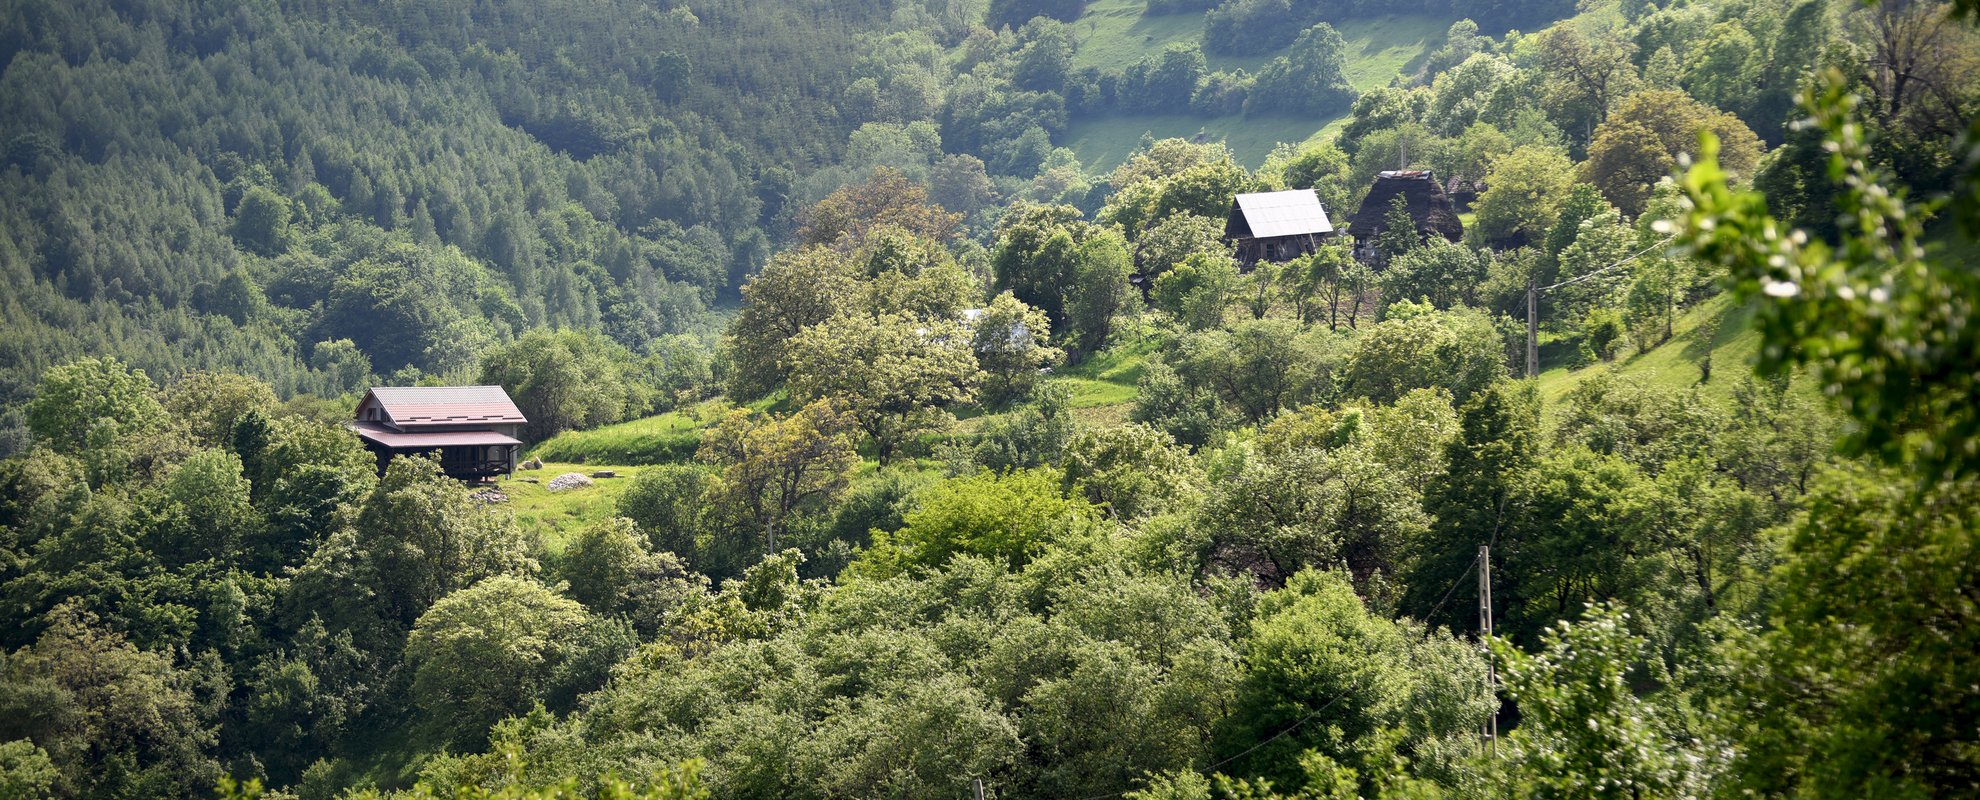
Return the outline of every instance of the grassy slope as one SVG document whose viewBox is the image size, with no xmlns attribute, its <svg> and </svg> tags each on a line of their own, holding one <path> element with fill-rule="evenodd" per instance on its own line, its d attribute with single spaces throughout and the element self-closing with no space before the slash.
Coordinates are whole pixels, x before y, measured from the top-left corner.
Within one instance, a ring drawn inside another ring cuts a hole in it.
<svg viewBox="0 0 1980 800">
<path fill-rule="evenodd" d="M 1121 69 L 1149 55 L 1157 54 L 1171 43 L 1200 43 L 1204 27 L 1204 15 L 1200 12 L 1149 16 L 1143 14 L 1145 0 L 1097 0 L 1088 5 L 1086 12 L 1072 27 L 1080 43 L 1074 58 L 1074 68 L 1097 67 L 1105 69 Z M 1254 72 L 1269 56 L 1239 57 L 1207 56 L 1211 70 L 1243 69 Z"/>
<path fill-rule="evenodd" d="M 1346 78 L 1358 91 L 1366 91 L 1387 85 L 1397 75 L 1417 72 L 1432 51 L 1443 45 L 1447 30 L 1454 20 L 1423 15 L 1395 15 L 1343 24 L 1337 27 L 1347 46 Z"/>
<path fill-rule="evenodd" d="M 567 431 L 534 446 L 528 456 L 544 461 L 542 470 L 521 471 L 499 482 L 499 486 L 510 498 L 509 506 L 523 528 L 541 537 L 551 552 L 560 552 L 569 536 L 586 525 L 613 515 L 618 497 L 641 470 L 654 464 L 683 463 L 693 458 L 704 430 L 719 418 L 723 403 L 712 401 L 691 408 L 582 431 Z M 544 487 L 550 479 L 567 472 L 589 473 L 612 469 L 618 477 L 595 480 L 595 486 L 553 493 Z M 775 408 L 782 398 L 781 394 L 749 405 L 759 411 Z"/>
<path fill-rule="evenodd" d="M 1562 367 L 1547 368 L 1537 379 L 1544 398 L 1551 404 L 1560 400 L 1580 381 L 1590 375 L 1612 369 L 1622 374 L 1672 388 L 1697 386 L 1701 373 L 1698 363 L 1707 351 L 1706 344 L 1699 339 L 1699 326 L 1714 316 L 1722 320 L 1716 336 L 1710 344 L 1715 377 L 1704 388 L 1711 394 L 1728 395 L 1733 384 L 1749 370 L 1758 346 L 1758 334 L 1747 327 L 1752 309 L 1733 307 L 1729 298 L 1723 295 L 1711 299 L 1686 312 L 1677 320 L 1671 340 L 1646 352 L 1635 352 L 1607 364 L 1596 364 L 1573 370 Z M 1548 354 L 1543 353 L 1542 364 L 1546 364 Z"/>
<path fill-rule="evenodd" d="M 1146 369 L 1146 359 L 1155 351 L 1152 342 L 1124 345 L 1099 353 L 1078 365 L 1060 369 L 1045 379 L 1047 384 L 1066 389 L 1070 394 L 1069 406 L 1073 417 L 1086 424 L 1099 427 L 1116 426 L 1127 422 L 1129 412 L 1138 395 L 1138 383 Z M 1015 412 L 1009 410 L 966 407 L 956 410 L 960 421 L 954 432 L 965 436 L 978 434 L 991 422 Z"/>
<path fill-rule="evenodd" d="M 1205 141 L 1224 141 L 1244 166 L 1254 169 L 1261 165 L 1274 147 L 1281 142 L 1303 143 L 1318 132 L 1316 124 L 1324 126 L 1335 121 L 1276 117 L 1249 119 L 1236 116 L 1213 118 L 1190 115 L 1111 115 L 1074 121 L 1069 127 L 1063 146 L 1070 147 L 1089 171 L 1103 175 L 1110 172 L 1136 150 L 1144 132 L 1157 139 L 1176 138 Z"/>
<path fill-rule="evenodd" d="M 698 444 L 703 422 L 691 411 L 678 411 L 582 431 L 566 431 L 533 447 L 530 455 L 546 460 L 584 464 L 640 464 L 677 462 L 691 457 Z"/>
<path fill-rule="evenodd" d="M 726 401 L 715 400 L 667 413 L 581 431 L 567 431 L 533 446 L 529 455 L 543 460 L 595 465 L 679 463 L 691 459 L 699 445 L 701 431 L 716 423 L 727 406 Z M 780 392 L 747 405 L 750 410 L 788 412 L 787 397 Z"/>
<path fill-rule="evenodd" d="M 1696 387 L 1704 398 L 1723 404 L 1733 402 L 1733 389 L 1751 374 L 1759 348 L 1760 334 L 1751 328 L 1752 306 L 1734 306 L 1729 297 L 1721 294 L 1684 313 L 1675 324 L 1673 339 L 1648 351 L 1632 353 L 1610 364 L 1597 364 L 1573 370 L 1557 367 L 1541 372 L 1537 384 L 1545 402 L 1544 413 L 1551 421 L 1560 412 L 1561 402 L 1576 384 L 1592 375 L 1611 370 L 1624 378 L 1645 381 L 1651 385 L 1680 390 Z M 1798 372 L 1789 390 L 1825 413 L 1840 414 L 1840 410 L 1824 396 L 1805 372 Z M 1711 381 L 1700 385 L 1700 362 L 1708 351 L 1708 345 L 1699 339 L 1700 325 L 1715 316 L 1721 322 L 1709 347 L 1713 369 Z M 1549 356 L 1543 349 L 1542 364 L 1547 363 Z"/>
<path fill-rule="evenodd" d="M 1068 388 L 1071 393 L 1071 406 L 1076 416 L 1087 422 L 1097 424 L 1118 424 L 1125 421 L 1127 412 L 1138 395 L 1137 385 L 1146 369 L 1146 359 L 1154 351 L 1151 343 L 1143 343 L 1120 347 L 1097 354 L 1078 365 L 1061 370 L 1050 378 L 1050 382 Z"/>
<path fill-rule="evenodd" d="M 1342 122 L 1346 109 L 1341 117 L 1316 118 L 1284 117 L 1202 117 L 1190 115 L 1112 115 L 1074 121 L 1064 143 L 1075 151 L 1087 169 L 1105 173 L 1121 162 L 1136 147 L 1144 131 L 1158 138 L 1179 137 L 1226 141 L 1243 164 L 1256 168 L 1279 142 L 1304 142 L 1328 134 Z M 1081 42 L 1075 57 L 1076 66 L 1123 67 L 1174 42 L 1201 42 L 1203 14 L 1143 15 L 1139 0 L 1098 0 L 1073 27 Z M 1359 90 L 1384 86 L 1396 75 L 1414 70 L 1428 53 L 1440 45 L 1451 20 L 1405 14 L 1337 25 L 1347 45 L 1347 79 Z M 1254 73 L 1270 56 L 1240 57 L 1213 56 L 1208 59 L 1212 70 L 1244 69 Z"/>
<path fill-rule="evenodd" d="M 569 463 L 546 462 L 541 470 L 520 471 L 496 484 L 510 498 L 507 506 L 524 529 L 540 537 L 550 552 L 561 552 L 569 538 L 588 524 L 614 515 L 618 498 L 643 467 L 637 466 L 616 466 L 606 467 Z M 569 472 L 588 474 L 601 469 L 611 469 L 618 477 L 593 479 L 595 485 L 556 492 L 549 491 L 545 486 L 551 479 Z"/>
</svg>

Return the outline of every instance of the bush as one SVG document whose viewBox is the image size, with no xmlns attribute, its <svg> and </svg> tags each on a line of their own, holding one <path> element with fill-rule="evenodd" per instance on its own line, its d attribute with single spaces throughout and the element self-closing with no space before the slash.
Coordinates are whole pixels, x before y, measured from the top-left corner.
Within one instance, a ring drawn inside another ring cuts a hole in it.
<svg viewBox="0 0 1980 800">
<path fill-rule="evenodd" d="M 673 553 L 692 564 L 695 560 L 698 538 L 705 525 L 702 509 L 710 473 L 704 468 L 686 465 L 666 465 L 640 472 L 621 496 L 615 509 L 619 515 L 631 520 L 647 538 L 648 544 L 653 550 Z"/>
<path fill-rule="evenodd" d="M 1598 308 L 1589 313 L 1584 324 L 1588 346 L 1602 361 L 1612 361 L 1626 339 L 1626 329 L 1621 311 L 1611 308 Z"/>
</svg>

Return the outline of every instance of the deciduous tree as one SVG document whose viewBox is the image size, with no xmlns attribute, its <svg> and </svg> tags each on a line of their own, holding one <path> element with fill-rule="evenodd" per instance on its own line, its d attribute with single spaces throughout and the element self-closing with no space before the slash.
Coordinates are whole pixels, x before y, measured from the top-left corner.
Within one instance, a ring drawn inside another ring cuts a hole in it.
<svg viewBox="0 0 1980 800">
<path fill-rule="evenodd" d="M 1277 785 L 1302 786 L 1308 770 L 1301 763 L 1313 752 L 1331 764 L 1349 769 L 1351 792 L 1366 796 L 1392 772 L 1394 759 L 1432 753 L 1452 738 L 1470 735 L 1491 705 L 1483 693 L 1484 663 L 1475 651 L 1443 634 L 1421 635 L 1416 627 L 1395 623 L 1367 611 L 1344 575 L 1310 569 L 1293 576 L 1285 588 L 1261 597 L 1232 715 L 1225 721 L 1217 752 L 1233 756 L 1244 751 L 1247 758 L 1230 766 L 1242 776 L 1267 778 Z M 1329 721 L 1325 725 L 1294 724 L 1320 713 Z"/>
<path fill-rule="evenodd" d="M 164 426 L 165 409 L 153 398 L 154 386 L 142 370 L 135 370 L 114 359 L 85 358 L 46 371 L 32 401 L 27 406 L 26 415 L 28 428 L 42 444 L 57 452 L 74 454 L 87 447 L 92 431 L 107 423 L 128 434 Z"/>
<path fill-rule="evenodd" d="M 633 354 L 597 333 L 568 329 L 558 331 L 534 330 L 512 343 L 489 351 L 482 356 L 478 382 L 504 387 L 528 420 L 520 432 L 526 441 L 539 442 L 563 431 L 588 428 L 619 421 L 647 412 L 651 406 L 650 392 L 630 370 L 637 367 Z"/>
<path fill-rule="evenodd" d="M 160 399 L 163 407 L 177 423 L 185 426 L 195 442 L 208 447 L 223 447 L 229 444 L 236 424 L 250 412 L 271 413 L 278 402 L 275 393 L 266 382 L 247 376 L 224 372 L 196 371 L 184 375 L 165 388 Z"/>
<path fill-rule="evenodd" d="M 1720 164 L 1737 178 L 1751 179 L 1764 149 L 1758 137 L 1735 116 L 1700 103 L 1681 92 L 1670 90 L 1643 91 L 1622 100 L 1596 130 L 1581 171 L 1581 178 L 1599 187 L 1610 202 L 1630 216 L 1642 213 L 1654 183 L 1673 174 L 1681 159 L 1697 155 L 1699 131 L 1710 131 L 1720 142 Z"/>
<path fill-rule="evenodd" d="M 1162 220 L 1144 232 L 1134 243 L 1133 250 L 1135 263 L 1139 272 L 1152 278 L 1183 262 L 1191 255 L 1223 253 L 1229 250 L 1222 240 L 1223 222 L 1214 218 L 1188 214 L 1172 216 Z"/>
<path fill-rule="evenodd" d="M 62 788 L 79 796 L 188 796 L 207 790 L 219 776 L 219 766 L 209 754 L 216 742 L 215 708 L 194 672 L 176 667 L 168 654 L 138 649 L 95 616 L 74 606 L 61 606 L 50 615 L 50 625 L 34 644 L 0 658 L 0 739 L 35 741 L 60 771 Z"/>
<path fill-rule="evenodd" d="M 854 421 L 837 409 L 833 400 L 820 398 L 781 420 L 741 409 L 730 410 L 705 436 L 697 458 L 720 469 L 708 486 L 706 497 L 746 530 L 763 538 L 765 553 L 775 552 L 778 539 L 796 514 L 830 502 L 842 491 L 857 460 L 847 433 Z"/>
<path fill-rule="evenodd" d="M 1294 113 L 1316 114 L 1345 108 L 1355 99 L 1355 91 L 1345 78 L 1345 45 L 1339 33 L 1330 25 L 1323 22 L 1303 31 L 1285 53 L 1266 63 L 1259 71 L 1256 85 L 1244 111 L 1251 115 Z"/>
<path fill-rule="evenodd" d="M 728 329 L 726 340 L 732 364 L 728 390 L 737 399 L 754 399 L 777 389 L 783 382 L 782 364 L 788 341 L 809 327 L 853 306 L 858 294 L 858 275 L 846 256 L 826 248 L 812 247 L 780 253 L 742 287 L 743 307 Z"/>
<path fill-rule="evenodd" d="M 1550 148 L 1527 146 L 1518 149 L 1494 161 L 1486 179 L 1487 189 L 1480 194 L 1474 205 L 1476 234 L 1486 243 L 1537 243 L 1553 225 L 1560 207 L 1574 183 L 1574 164 L 1564 155 Z"/>
<path fill-rule="evenodd" d="M 958 320 L 920 321 L 901 315 L 874 316 L 843 314 L 807 329 L 791 340 L 785 359 L 794 396 L 802 402 L 825 401 L 842 404 L 856 426 L 874 440 L 880 464 L 888 463 L 902 444 L 919 431 L 941 428 L 951 418 L 945 407 L 972 399 L 982 376 L 968 334 Z"/>
<path fill-rule="evenodd" d="M 893 168 L 880 167 L 865 182 L 842 187 L 813 206 L 804 213 L 798 236 L 801 245 L 822 245 L 848 251 L 862 244 L 867 234 L 881 226 L 894 226 L 938 242 L 945 242 L 954 236 L 961 217 L 930 202 L 925 187 L 911 181 Z"/>
<path fill-rule="evenodd" d="M 237 243 L 250 252 L 267 257 L 279 255 L 290 247 L 292 236 L 290 229 L 291 208 L 288 200 L 270 189 L 260 186 L 255 186 L 248 189 L 241 198 L 230 232 Z"/>
<path fill-rule="evenodd" d="M 1068 499 L 1062 489 L 1062 474 L 1047 467 L 1001 474 L 983 471 L 974 475 L 948 479 L 922 490 L 915 509 L 904 516 L 905 526 L 897 532 L 876 534 L 874 546 L 854 570 L 870 577 L 884 577 L 923 568 L 938 568 L 956 556 L 967 554 L 989 558 L 1019 568 L 1043 550 L 1046 544 L 1073 528 L 1092 508 L 1082 499 Z"/>
<path fill-rule="evenodd" d="M 473 749 L 485 741 L 489 727 L 504 717 L 523 712 L 544 692 L 557 668 L 572 655 L 571 642 L 590 620 L 584 606 L 527 579 L 497 575 L 445 596 L 422 614 L 412 629 L 406 645 L 406 659 L 413 672 L 411 697 L 424 716 L 421 724 L 444 741 Z"/>
<path fill-rule="evenodd" d="M 708 523 L 705 498 L 712 475 L 700 465 L 659 465 L 640 471 L 617 501 L 616 510 L 619 516 L 632 520 L 646 537 L 648 548 L 658 552 L 672 553 L 690 565 L 699 565 L 700 541 Z"/>
<path fill-rule="evenodd" d="M 1716 755 L 1697 741 L 1686 742 L 1673 735 L 1672 710 L 1637 697 L 1629 675 L 1644 656 L 1644 642 L 1629 630 L 1630 614 L 1607 606 L 1592 608 L 1578 620 L 1564 621 L 1549 629 L 1539 652 L 1530 655 L 1499 642 L 1493 654 L 1506 662 L 1504 674 L 1508 694 L 1520 705 L 1522 725 L 1507 738 L 1508 784 L 1498 791 L 1513 797 L 1633 798 L 1674 795 L 1708 780 L 1718 764 Z"/>
<path fill-rule="evenodd" d="M 1040 372 L 1063 360 L 1063 351 L 1048 344 L 1051 330 L 1044 314 L 1022 303 L 1007 292 L 997 296 L 970 324 L 972 346 L 979 366 L 984 371 L 982 397 L 988 402 L 1005 402 L 1028 397 L 1038 384 Z"/>
<path fill-rule="evenodd" d="M 1386 405 L 1414 388 L 1445 387 L 1461 403 L 1508 375 L 1498 331 L 1483 313 L 1466 307 L 1448 311 L 1429 311 L 1404 318 L 1391 318 L 1361 333 L 1346 364 L 1344 385 L 1348 391 Z"/>
<path fill-rule="evenodd" d="M 350 632 L 361 649 L 376 653 L 395 654 L 407 629 L 438 599 L 490 576 L 533 572 L 536 566 L 511 518 L 473 499 L 459 482 L 446 476 L 432 458 L 396 458 L 345 526 L 334 531 L 298 571 L 286 603 L 298 627 L 312 617 L 320 617 L 332 633 Z M 372 592 L 351 592 L 351 586 L 373 587 Z"/>
</svg>

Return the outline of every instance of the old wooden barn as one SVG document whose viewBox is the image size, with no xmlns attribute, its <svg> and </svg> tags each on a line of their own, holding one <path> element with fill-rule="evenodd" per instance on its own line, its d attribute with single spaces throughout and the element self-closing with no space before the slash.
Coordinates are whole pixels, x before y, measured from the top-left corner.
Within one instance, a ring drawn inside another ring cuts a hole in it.
<svg viewBox="0 0 1980 800">
<path fill-rule="evenodd" d="M 1335 235 L 1335 228 L 1312 188 L 1274 192 L 1239 194 L 1234 199 L 1228 215 L 1224 239 L 1234 247 L 1241 268 L 1247 269 L 1259 262 L 1284 262 L 1315 251 L 1323 239 Z"/>
<path fill-rule="evenodd" d="M 1350 220 L 1348 231 L 1354 238 L 1356 256 L 1366 262 L 1375 262 L 1379 254 L 1374 248 L 1375 239 L 1387 228 L 1387 217 L 1394 198 L 1401 196 L 1419 237 L 1426 240 L 1434 234 L 1454 243 L 1463 240 L 1464 230 L 1458 211 L 1446 193 L 1445 188 L 1429 170 L 1398 170 L 1379 173 L 1357 212 Z"/>
</svg>

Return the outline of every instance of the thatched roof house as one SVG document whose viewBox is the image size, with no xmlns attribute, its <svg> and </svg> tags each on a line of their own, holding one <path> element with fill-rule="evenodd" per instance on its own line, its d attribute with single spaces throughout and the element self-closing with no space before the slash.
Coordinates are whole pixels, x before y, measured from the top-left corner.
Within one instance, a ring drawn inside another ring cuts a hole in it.
<svg viewBox="0 0 1980 800">
<path fill-rule="evenodd" d="M 1372 255 L 1372 242 L 1386 227 L 1386 219 L 1393 197 L 1402 197 L 1420 235 L 1426 238 L 1433 233 L 1455 243 L 1463 238 L 1463 227 L 1455 207 L 1447 195 L 1444 187 L 1429 170 L 1403 170 L 1380 172 L 1357 212 L 1350 220 L 1348 232 L 1356 238 L 1358 254 L 1366 250 Z"/>
</svg>

